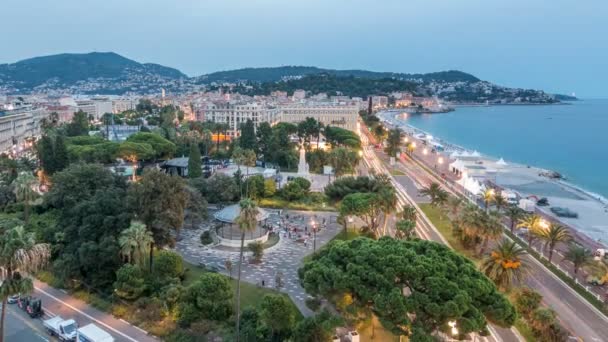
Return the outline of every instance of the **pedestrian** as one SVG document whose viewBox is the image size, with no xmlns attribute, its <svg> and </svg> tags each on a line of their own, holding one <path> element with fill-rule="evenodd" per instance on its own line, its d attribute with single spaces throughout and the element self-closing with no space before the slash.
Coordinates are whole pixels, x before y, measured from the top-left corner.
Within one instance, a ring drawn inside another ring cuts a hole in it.
<svg viewBox="0 0 608 342">
<path fill-rule="evenodd" d="M 265 281 L 266 280 L 262 279 L 262 287 L 265 287 Z"/>
</svg>

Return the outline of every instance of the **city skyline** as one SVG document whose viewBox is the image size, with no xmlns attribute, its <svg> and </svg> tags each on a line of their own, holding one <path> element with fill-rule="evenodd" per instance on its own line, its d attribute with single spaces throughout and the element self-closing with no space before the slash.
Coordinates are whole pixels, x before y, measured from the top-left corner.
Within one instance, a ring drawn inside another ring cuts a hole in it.
<svg viewBox="0 0 608 342">
<path fill-rule="evenodd" d="M 133 1 L 125 3 L 114 0 L 84 4 L 71 0 L 62 0 L 49 3 L 9 0 L 3 6 L 5 11 L 20 14 L 6 17 L 0 27 L 6 34 L 0 40 L 4 48 L 0 63 L 10 63 L 37 56 L 69 52 L 112 51 L 138 61 L 158 63 L 179 69 L 190 76 L 237 68 L 288 65 L 306 65 L 339 69 L 357 69 L 417 73 L 454 69 L 470 73 L 482 79 L 508 86 L 542 89 L 549 92 L 574 93 L 581 97 L 606 97 L 608 93 L 603 86 L 603 81 L 608 75 L 606 64 L 608 49 L 598 43 L 608 30 L 603 20 L 608 12 L 608 3 L 592 0 L 585 7 L 563 0 L 554 2 L 517 0 L 504 4 L 489 4 L 476 0 L 461 1 L 456 4 L 441 0 L 430 3 L 419 1 L 405 3 L 387 0 L 370 4 L 364 1 L 297 1 L 286 4 L 273 0 L 252 3 L 241 1 L 212 2 L 202 1 L 179 1 L 170 5 L 160 1 Z M 70 19 L 57 21 L 58 17 Z"/>
</svg>

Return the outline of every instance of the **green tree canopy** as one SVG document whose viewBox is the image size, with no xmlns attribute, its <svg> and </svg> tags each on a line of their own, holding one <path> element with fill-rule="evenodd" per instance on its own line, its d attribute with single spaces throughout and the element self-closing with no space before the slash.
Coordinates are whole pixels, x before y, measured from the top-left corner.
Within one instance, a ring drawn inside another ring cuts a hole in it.
<svg viewBox="0 0 608 342">
<path fill-rule="evenodd" d="M 200 151 L 199 146 L 193 143 L 190 147 L 190 151 L 188 163 L 188 178 L 197 178 L 202 176 L 202 163 Z"/>
<path fill-rule="evenodd" d="M 229 283 L 226 277 L 215 273 L 205 273 L 191 285 L 185 289 L 180 299 L 178 314 L 178 319 L 181 325 L 188 326 L 193 322 L 200 319 L 205 319 L 221 321 L 228 319 L 232 312 L 232 294 Z"/>
<path fill-rule="evenodd" d="M 158 158 L 167 159 L 173 157 L 176 150 L 176 145 L 172 142 L 164 138 L 160 135 L 155 133 L 143 132 L 139 132 L 132 135 L 127 138 L 127 142 L 140 143 L 149 144 L 154 152 L 154 157 Z"/>
<path fill-rule="evenodd" d="M 335 241 L 317 254 L 299 270 L 299 276 L 307 292 L 332 298 L 348 297 L 347 310 L 360 310 L 371 309 L 380 319 L 385 328 L 399 334 L 408 334 L 413 326 L 428 335 L 437 330 L 447 330 L 447 321 L 456 321 L 462 333 L 476 332 L 485 329 L 486 319 L 500 326 L 509 327 L 515 322 L 516 316 L 515 310 L 504 296 L 500 294 L 493 283 L 479 272 L 471 261 L 442 245 L 432 242 L 420 240 L 405 241 L 384 237 L 377 241 L 365 238 L 348 241 Z"/>
</svg>

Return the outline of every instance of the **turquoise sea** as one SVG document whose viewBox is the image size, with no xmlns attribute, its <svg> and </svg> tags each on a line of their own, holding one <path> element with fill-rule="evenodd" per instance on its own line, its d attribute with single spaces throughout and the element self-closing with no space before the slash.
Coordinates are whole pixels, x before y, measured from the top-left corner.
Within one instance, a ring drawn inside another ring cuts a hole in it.
<svg viewBox="0 0 608 342">
<path fill-rule="evenodd" d="M 557 171 L 566 177 L 569 182 L 591 192 L 596 193 L 608 198 L 608 100 L 581 100 L 570 104 L 541 106 L 525 105 L 468 107 L 457 107 L 456 111 L 444 114 L 417 114 L 408 116 L 407 123 L 446 141 L 480 153 L 518 163 Z"/>
</svg>

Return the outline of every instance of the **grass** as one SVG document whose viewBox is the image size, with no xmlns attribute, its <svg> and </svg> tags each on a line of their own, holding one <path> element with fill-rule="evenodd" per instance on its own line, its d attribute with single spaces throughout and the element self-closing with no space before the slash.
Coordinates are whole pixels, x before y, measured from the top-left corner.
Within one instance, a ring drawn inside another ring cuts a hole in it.
<svg viewBox="0 0 608 342">
<path fill-rule="evenodd" d="M 407 175 L 403 172 L 397 169 L 393 169 L 390 171 L 391 175 L 396 176 L 403 176 Z"/>
<path fill-rule="evenodd" d="M 473 251 L 464 247 L 459 239 L 452 234 L 452 227 L 451 222 L 447 216 L 442 210 L 427 203 L 423 203 L 418 205 L 424 213 L 448 242 L 453 249 L 471 259 L 473 262 L 478 263 L 480 260 Z"/>
<path fill-rule="evenodd" d="M 241 280 L 241 310 L 248 306 L 259 307 L 264 296 L 271 294 L 285 296 L 292 305 L 297 321 L 301 320 L 303 316 L 291 300 L 288 295 L 285 294 L 272 289 L 259 287 Z M 182 285 L 187 286 L 192 283 L 207 271 L 200 267 L 184 261 L 184 265 L 188 270 Z M 223 276 L 229 279 L 231 288 L 235 293 L 236 291 L 237 280 L 227 276 Z M 232 272 L 236 272 L 236 268 Z M 271 279 L 267 279 L 269 282 Z"/>
<path fill-rule="evenodd" d="M 532 331 L 530 327 L 522 318 L 518 318 L 515 323 L 515 327 L 519 332 L 525 340 L 527 342 L 536 342 L 537 340 Z"/>
</svg>

